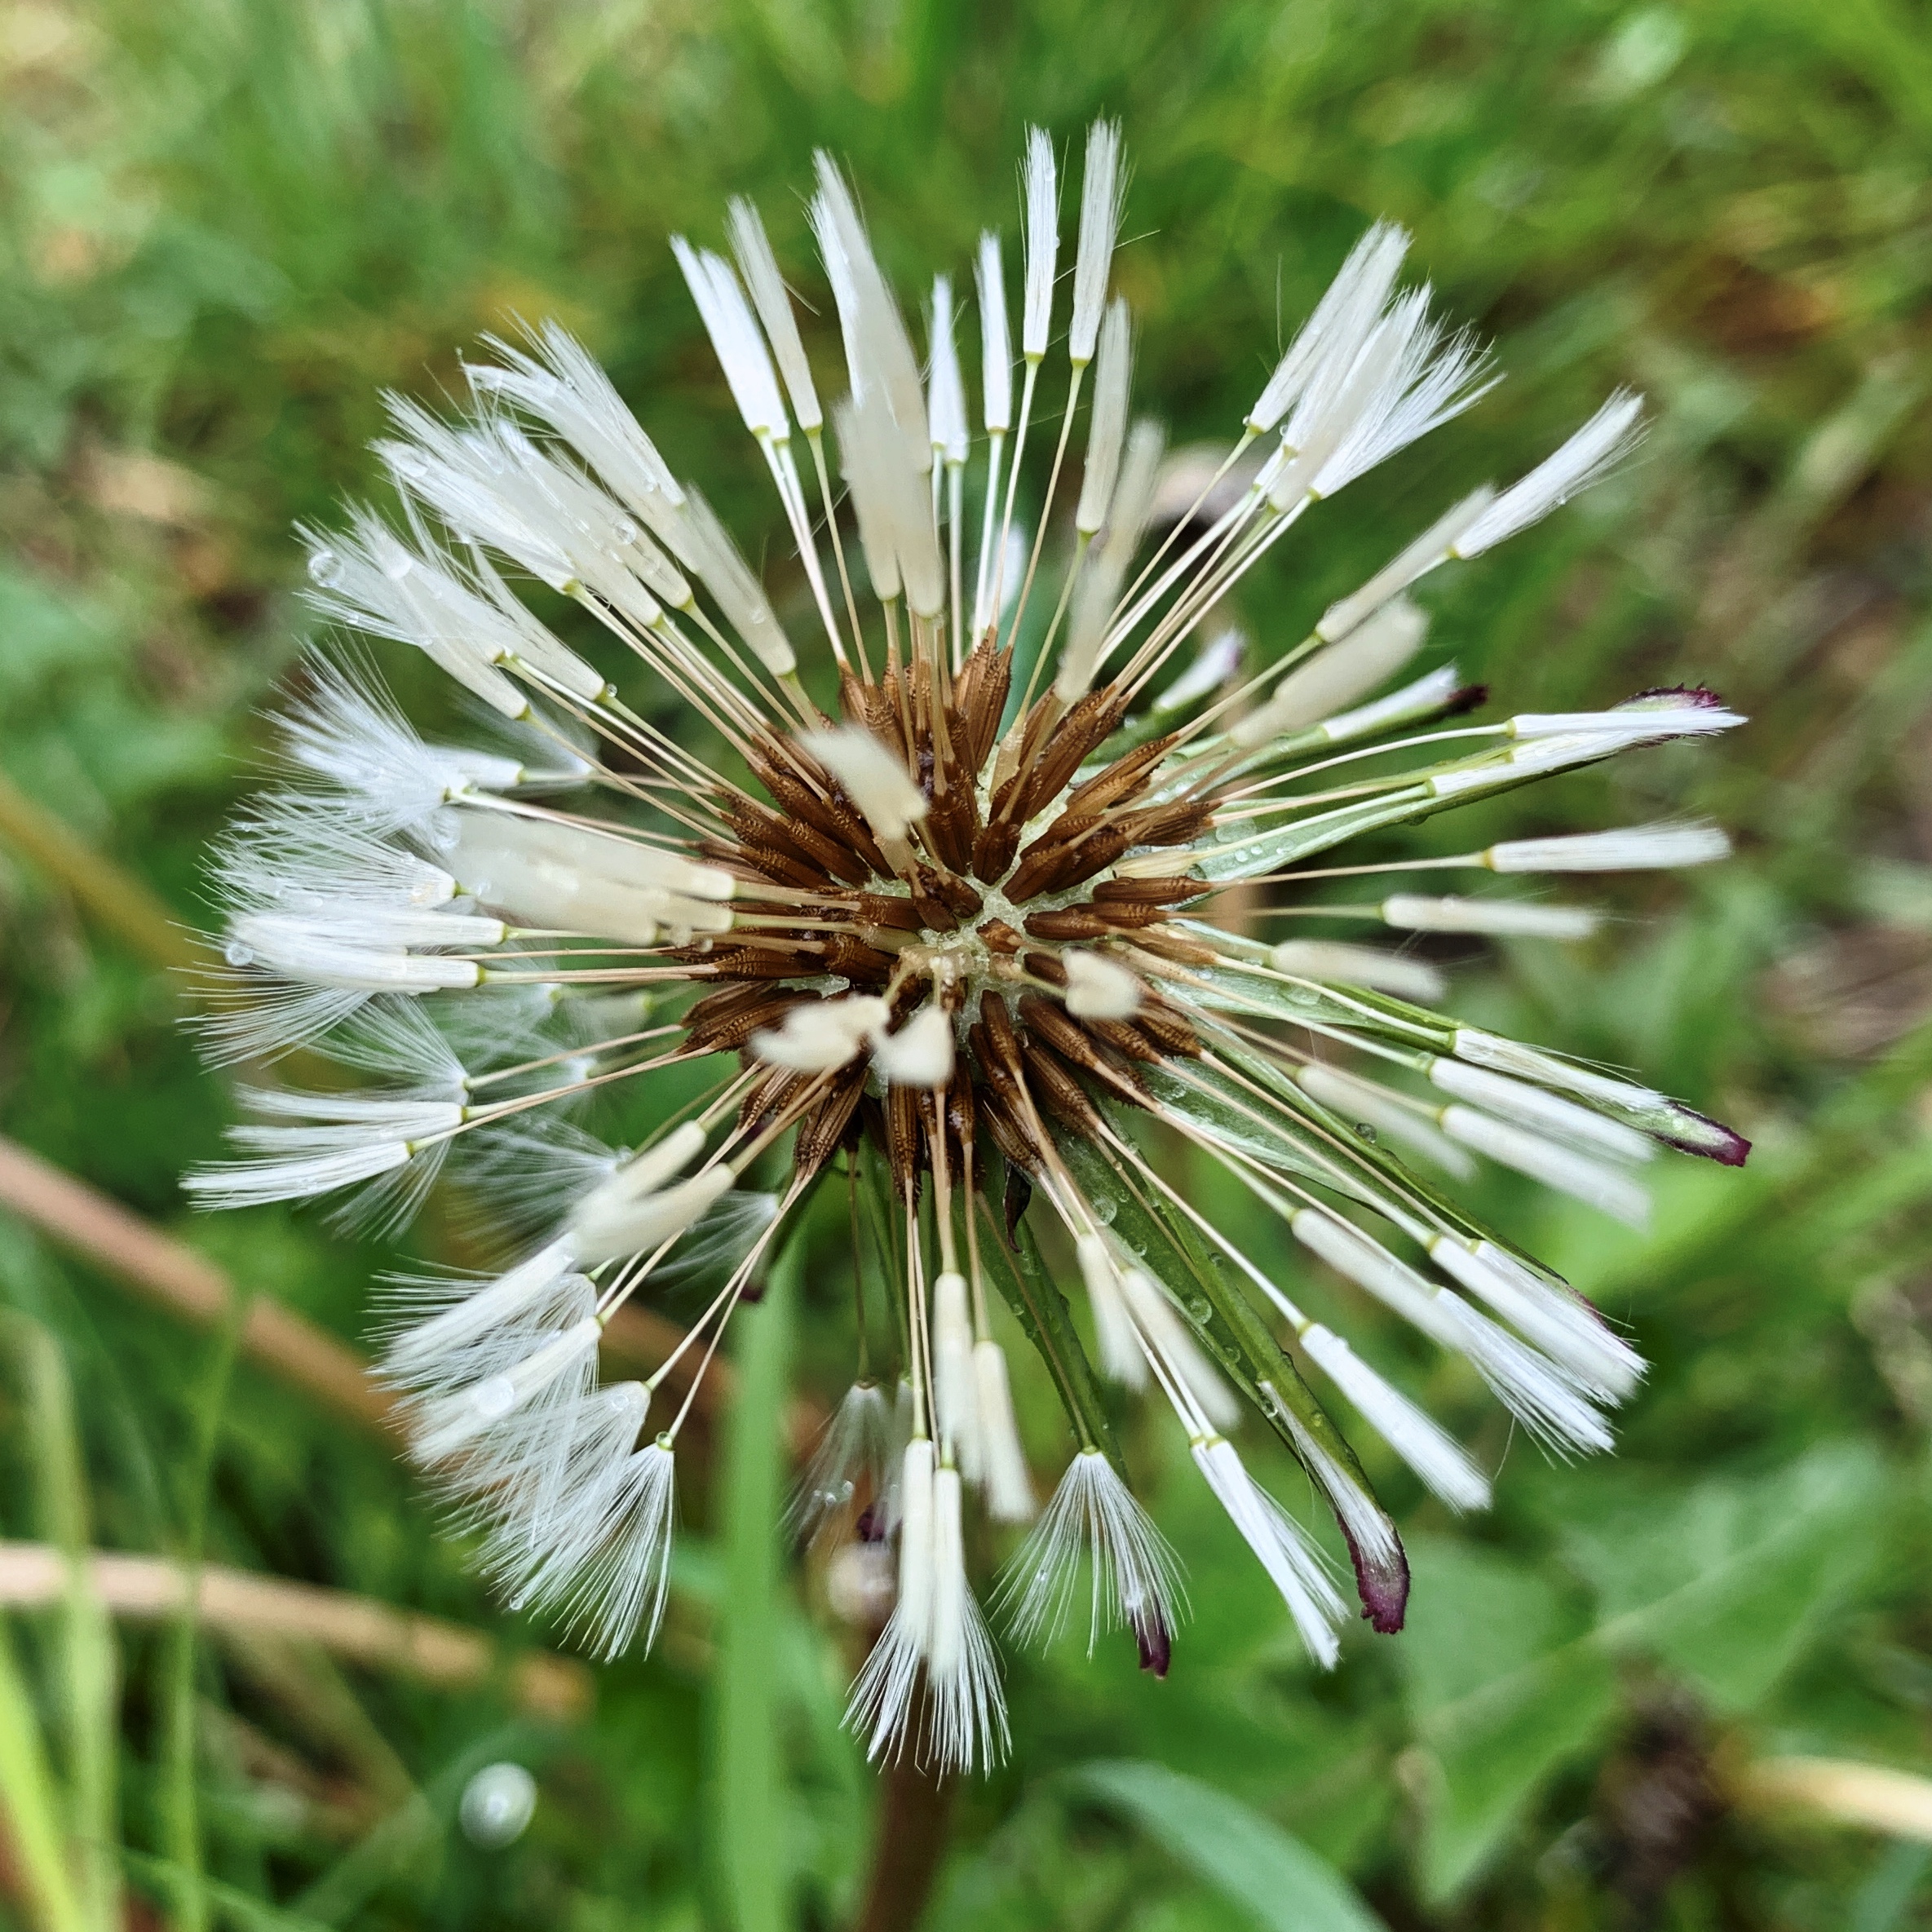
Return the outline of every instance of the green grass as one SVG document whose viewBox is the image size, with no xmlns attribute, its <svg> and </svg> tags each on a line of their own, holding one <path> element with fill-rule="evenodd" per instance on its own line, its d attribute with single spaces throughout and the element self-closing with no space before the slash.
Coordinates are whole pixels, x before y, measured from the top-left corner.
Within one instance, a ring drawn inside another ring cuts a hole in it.
<svg viewBox="0 0 1932 1932">
<path fill-rule="evenodd" d="M 1731 1803 L 1741 1765 L 1794 1752 L 1932 1770 L 1927 1429 L 1932 1426 L 1932 789 L 1926 292 L 1932 273 L 1932 38 L 1903 0 L 1713 0 L 1683 6 L 1098 1 L 484 6 L 447 0 L 108 0 L 0 14 L 0 764 L 14 785 L 192 921 L 201 848 L 242 789 L 301 625 L 290 524 L 369 487 L 383 387 L 433 396 L 480 331 L 554 313 L 587 337 L 662 441 L 742 529 L 769 528 L 767 502 L 663 240 L 674 229 L 715 240 L 728 192 L 757 195 L 785 259 L 808 262 L 799 190 L 821 143 L 850 160 L 887 263 L 908 284 L 1013 220 L 1020 130 L 1119 113 L 1136 166 L 1120 276 L 1140 327 L 1138 387 L 1183 438 L 1222 433 L 1366 220 L 1403 220 L 1446 308 L 1492 333 L 1510 380 L 1474 413 L 1355 491 L 1244 599 L 1246 621 L 1275 648 L 1453 489 L 1521 467 L 1620 380 L 1654 400 L 1642 460 L 1572 511 L 1444 584 L 1434 604 L 1461 661 L 1525 709 L 1569 709 L 1660 682 L 1709 680 L 1755 721 L 1714 755 L 1664 755 L 1533 796 L 1537 829 L 1693 807 L 1737 830 L 1734 865 L 1616 895 L 1628 918 L 1589 948 L 1472 959 L 1458 987 L 1469 1014 L 1643 1071 L 1758 1143 L 1744 1174 L 1673 1170 L 1647 1242 L 1497 1183 L 1483 1205 L 1629 1320 L 1656 1367 L 1611 1464 L 1554 1468 L 1514 1444 L 1493 1517 L 1458 1528 L 1373 1458 L 1417 1543 L 1419 1594 L 1404 1638 L 1352 1638 L 1333 1678 L 1304 1670 L 1267 1591 L 1152 1430 L 1125 1443 L 1191 1567 L 1196 1615 L 1161 1686 L 1117 1646 L 1013 1662 L 1014 1763 L 958 1797 L 935 1925 L 1191 1932 L 1273 1923 L 1257 1903 L 1312 1857 L 1337 1868 L 1391 1928 L 1901 1928 L 1930 1922 L 1918 1854 Z M 179 1925 L 616 1929 L 843 1924 L 863 1886 L 876 1794 L 835 1720 L 848 1658 L 816 1577 L 773 1567 L 747 1516 L 770 1492 L 773 1443 L 740 1419 L 686 1488 L 674 1643 L 603 1672 L 594 1719 L 533 1729 L 493 1689 L 454 1694 L 313 1662 L 300 1692 L 220 1647 L 60 1609 L 13 1619 L 0 1685 L 0 1911 L 23 1926 L 105 1926 L 119 1885 Z M 171 1322 L 0 1218 L 0 1293 L 12 1309 L 0 1523 L 7 1536 L 182 1554 L 359 1591 L 539 1642 L 487 1603 L 420 1492 L 380 1449 L 250 1372 L 219 1376 L 221 1337 Z M 175 1177 L 216 1146 L 229 1103 L 179 1036 L 175 990 L 45 869 L 0 839 L 0 1112 L 8 1133 L 205 1248 L 246 1285 L 355 1337 L 379 1253 L 279 1212 L 190 1223 Z M 794 1382 L 834 1395 L 847 1334 L 842 1213 L 817 1218 L 794 1293 L 757 1315 L 745 1377 Z M 504 1754 L 537 1770 L 543 1801 L 515 1847 L 479 1851 L 449 1824 L 463 1779 Z M 1501 1426 L 1448 1374 L 1424 1392 L 1492 1460 Z M 1028 1433 L 1059 1454 L 1050 1393 L 1026 1382 Z M 458 1258 L 460 1223 L 432 1210 L 414 1244 Z M 1249 1209 L 1198 1176 L 1203 1200 L 1239 1234 Z"/>
</svg>

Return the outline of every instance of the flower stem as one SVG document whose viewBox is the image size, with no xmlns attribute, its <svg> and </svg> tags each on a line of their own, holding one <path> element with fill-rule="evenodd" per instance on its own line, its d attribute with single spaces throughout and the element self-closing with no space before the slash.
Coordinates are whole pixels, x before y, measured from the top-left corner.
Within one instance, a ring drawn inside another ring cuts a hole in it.
<svg viewBox="0 0 1932 1932">
<path fill-rule="evenodd" d="M 887 1766 L 882 1787 L 878 1829 L 863 1904 L 853 1932 L 913 1932 L 922 1917 L 947 1842 L 953 1802 L 953 1783 L 934 1768 L 920 1766 L 912 1751 L 904 1751 Z"/>
</svg>

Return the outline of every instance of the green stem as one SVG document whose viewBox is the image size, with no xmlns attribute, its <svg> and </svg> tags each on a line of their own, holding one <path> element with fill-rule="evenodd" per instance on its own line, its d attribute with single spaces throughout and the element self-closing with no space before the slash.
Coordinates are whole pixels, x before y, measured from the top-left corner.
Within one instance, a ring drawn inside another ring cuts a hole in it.
<svg viewBox="0 0 1932 1932">
<path fill-rule="evenodd" d="M 166 1850 L 175 1872 L 174 1924 L 179 1932 L 206 1932 L 212 1921 L 202 1861 L 197 1779 L 196 1682 L 198 1594 L 214 1466 L 232 1373 L 251 1297 L 237 1293 L 225 1314 L 196 1417 L 196 1437 L 190 1466 L 181 1558 L 185 1579 L 182 1612 L 170 1632 L 165 1669 L 166 1695 L 161 1805 Z"/>
</svg>

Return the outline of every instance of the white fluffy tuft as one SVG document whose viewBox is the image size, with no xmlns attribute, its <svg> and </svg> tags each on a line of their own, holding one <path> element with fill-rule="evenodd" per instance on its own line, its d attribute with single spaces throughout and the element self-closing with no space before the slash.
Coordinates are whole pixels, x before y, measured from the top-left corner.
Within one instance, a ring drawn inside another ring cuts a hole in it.
<svg viewBox="0 0 1932 1932">
<path fill-rule="evenodd" d="M 1163 1649 L 1187 1605 L 1179 1558 L 1131 1491 L 1099 1450 L 1089 1448 L 1077 1453 L 1058 1485 L 1046 1512 L 1006 1567 L 997 1601 L 1007 1616 L 1015 1639 L 1026 1644 L 1051 1642 L 1063 1631 L 1076 1600 L 1083 1570 L 1089 1585 L 1087 1650 L 1090 1656 L 1102 1629 L 1130 1628 L 1148 1652 Z"/>
</svg>

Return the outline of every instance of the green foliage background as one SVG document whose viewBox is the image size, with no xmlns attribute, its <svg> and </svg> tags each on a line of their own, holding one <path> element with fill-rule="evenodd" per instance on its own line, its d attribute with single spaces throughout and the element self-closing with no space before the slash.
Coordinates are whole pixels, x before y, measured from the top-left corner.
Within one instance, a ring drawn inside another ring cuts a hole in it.
<svg viewBox="0 0 1932 1932">
<path fill-rule="evenodd" d="M 1547 1466 L 1450 1371 L 1413 1360 L 1410 1381 L 1502 1474 L 1494 1516 L 1458 1527 L 1372 1456 L 1413 1541 L 1418 1589 L 1404 1636 L 1353 1636 L 1332 1679 L 1311 1675 L 1269 1591 L 1157 1429 L 1129 1450 L 1190 1567 L 1195 1616 L 1161 1685 L 1119 1644 L 1012 1661 L 1014 1762 L 959 1797 L 932 1924 L 949 1928 L 1897 1928 L 1928 1923 L 1925 1852 L 1754 1806 L 1748 1767 L 1792 1753 L 1931 1770 L 1932 1320 L 1932 704 L 1926 287 L 1932 276 L 1932 22 L 1909 0 L 1039 1 L 707 0 L 18 0 L 0 11 L 0 766 L 13 785 L 192 921 L 201 851 L 242 787 L 302 626 L 290 525 L 370 484 L 380 389 L 453 387 L 460 347 L 515 316 L 555 315 L 586 336 L 666 447 L 748 531 L 772 519 L 663 237 L 717 234 L 727 193 L 753 192 L 802 283 L 811 281 L 799 193 L 819 144 L 850 161 L 887 262 L 908 285 L 1014 218 L 1013 158 L 1028 118 L 1070 136 L 1096 111 L 1121 114 L 1137 168 L 1119 274 L 1141 326 L 1138 389 L 1182 437 L 1225 434 L 1355 234 L 1377 214 L 1406 223 L 1446 307 L 1495 334 L 1510 379 L 1475 413 L 1337 504 L 1244 605 L 1263 650 L 1280 648 L 1457 489 L 1538 455 L 1618 380 L 1650 392 L 1656 423 L 1641 461 L 1608 488 L 1440 589 L 1438 634 L 1518 709 L 1578 708 L 1656 683 L 1707 679 L 1756 721 L 1713 754 L 1663 754 L 1527 796 L 1536 829 L 1705 809 L 1739 833 L 1735 864 L 1615 893 L 1624 918 L 1600 944 L 1469 958 L 1457 996 L 1473 1017 L 1639 1070 L 1753 1136 L 1746 1172 L 1672 1165 L 1648 1240 L 1496 1181 L 1483 1204 L 1627 1321 L 1656 1366 L 1611 1464 Z M 824 1225 L 743 1326 L 741 1404 L 687 1483 L 670 1640 L 600 1675 L 594 1718 L 548 1728 L 518 1716 L 500 1687 L 441 1691 L 307 1658 L 294 1673 L 71 1610 L 16 1619 L 0 1665 L 0 1911 L 20 1925 L 109 1925 L 113 1842 L 141 1925 L 758 1929 L 847 1923 L 870 1855 L 877 1792 L 837 1722 L 850 1644 L 767 1533 L 787 1383 L 834 1395 L 845 1355 L 840 1227 Z M 7 1384 L 4 1532 L 209 1559 L 374 1595 L 542 1643 L 485 1602 L 419 1491 L 379 1448 L 0 1215 Z M 7 1133 L 214 1255 L 245 1284 L 355 1338 L 378 1255 L 301 1216 L 188 1220 L 175 1177 L 215 1147 L 231 1103 L 177 1032 L 179 989 L 0 835 L 0 1103 Z M 480 1850 L 451 1828 L 464 1779 L 505 1755 L 537 1771 L 536 1822 L 511 1850 Z M 461 1227 L 432 1212 L 417 1247 L 460 1255 Z M 1246 1207 L 1196 1174 L 1199 1196 L 1245 1233 Z M 1042 1461 L 1062 1453 L 1048 1401 L 1028 1419 Z"/>
</svg>

